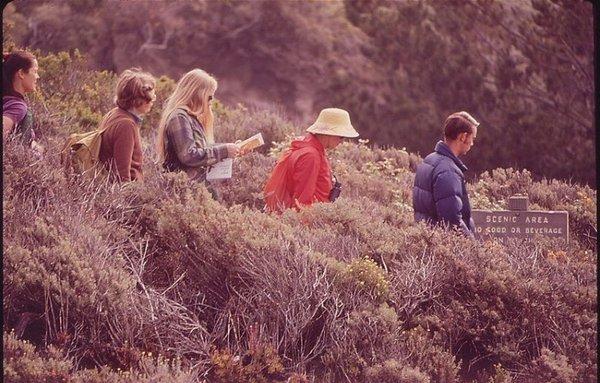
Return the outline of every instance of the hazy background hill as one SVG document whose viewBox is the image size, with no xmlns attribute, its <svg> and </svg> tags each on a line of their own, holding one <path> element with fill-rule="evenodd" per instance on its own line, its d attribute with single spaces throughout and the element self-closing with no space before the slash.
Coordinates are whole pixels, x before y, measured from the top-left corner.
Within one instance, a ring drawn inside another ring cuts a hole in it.
<svg viewBox="0 0 600 383">
<path fill-rule="evenodd" d="M 592 4 L 581 0 L 465 1 L 396 1 L 380 0 L 290 1 L 264 0 L 151 1 L 81 0 L 65 1 L 15 0 L 3 10 L 3 29 L 10 29 L 16 44 L 51 51 L 79 49 L 89 54 L 91 67 L 119 72 L 130 66 L 140 66 L 158 75 L 165 74 L 175 79 L 192 67 L 201 67 L 216 75 L 220 81 L 218 97 L 227 104 L 241 103 L 282 110 L 302 126 L 312 121 L 320 108 L 333 105 L 347 108 L 361 135 L 381 144 L 399 146 L 424 155 L 432 149 L 444 118 L 451 112 L 465 109 L 483 122 L 477 145 L 466 161 L 475 172 L 497 167 L 527 168 L 537 176 L 553 177 L 595 184 L 593 41 Z"/>
</svg>

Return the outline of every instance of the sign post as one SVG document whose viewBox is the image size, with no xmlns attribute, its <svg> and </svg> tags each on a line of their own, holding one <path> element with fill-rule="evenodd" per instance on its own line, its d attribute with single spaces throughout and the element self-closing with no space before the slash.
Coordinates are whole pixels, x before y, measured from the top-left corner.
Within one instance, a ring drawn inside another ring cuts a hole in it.
<svg viewBox="0 0 600 383">
<path fill-rule="evenodd" d="M 564 211 L 534 211 L 528 210 L 528 201 L 527 196 L 514 196 L 509 198 L 508 203 L 509 210 L 490 211 L 486 210 L 472 210 L 472 216 L 475 223 L 476 235 L 482 238 L 488 238 L 493 237 L 502 241 L 506 238 L 515 238 L 530 239 L 536 234 L 549 237 L 565 239 L 568 244 L 569 234 L 568 212 Z"/>
</svg>

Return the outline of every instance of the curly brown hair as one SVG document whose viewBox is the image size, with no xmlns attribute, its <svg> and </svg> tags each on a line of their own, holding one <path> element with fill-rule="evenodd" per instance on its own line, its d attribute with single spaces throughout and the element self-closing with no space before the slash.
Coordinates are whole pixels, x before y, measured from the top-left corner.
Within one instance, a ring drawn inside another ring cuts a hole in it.
<svg viewBox="0 0 600 383">
<path fill-rule="evenodd" d="M 126 110 L 137 107 L 147 102 L 153 101 L 154 97 L 151 95 L 151 91 L 154 89 L 156 82 L 155 78 L 150 73 L 142 71 L 140 68 L 131 68 L 124 71 L 119 77 L 116 86 L 115 104 L 119 107 Z"/>
</svg>

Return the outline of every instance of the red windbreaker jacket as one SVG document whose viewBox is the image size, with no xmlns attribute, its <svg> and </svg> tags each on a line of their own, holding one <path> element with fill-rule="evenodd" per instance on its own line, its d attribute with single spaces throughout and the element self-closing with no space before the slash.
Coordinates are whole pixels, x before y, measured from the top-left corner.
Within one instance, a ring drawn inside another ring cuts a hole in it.
<svg viewBox="0 0 600 383">
<path fill-rule="evenodd" d="M 324 202 L 329 201 L 329 194 L 332 188 L 331 169 L 329 162 L 325 155 L 324 148 L 314 135 L 309 133 L 302 139 L 293 140 L 290 148 L 285 151 L 279 159 L 271 175 L 264 188 L 264 193 L 267 210 L 273 212 L 280 212 L 285 209 L 293 207 L 297 209 L 303 206 L 310 205 L 315 202 Z"/>
</svg>

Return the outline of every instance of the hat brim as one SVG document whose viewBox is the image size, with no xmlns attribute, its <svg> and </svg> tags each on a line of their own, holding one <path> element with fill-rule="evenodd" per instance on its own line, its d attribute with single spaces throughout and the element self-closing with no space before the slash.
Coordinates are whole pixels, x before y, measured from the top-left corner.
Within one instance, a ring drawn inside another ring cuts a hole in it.
<svg viewBox="0 0 600 383">
<path fill-rule="evenodd" d="M 319 123 L 317 122 L 310 126 L 306 131 L 312 133 L 349 138 L 355 138 L 359 136 L 359 133 L 350 125 L 342 126 L 338 126 L 327 124 Z"/>
</svg>

